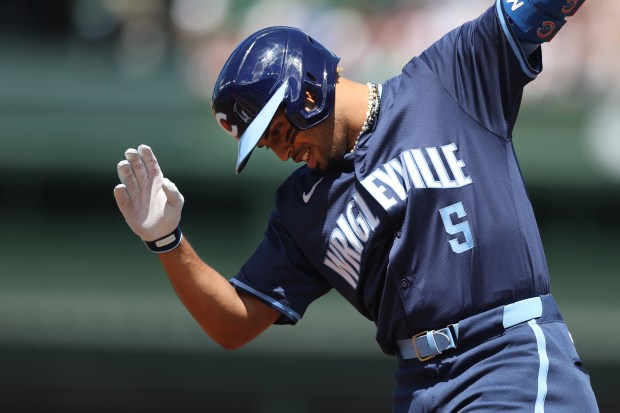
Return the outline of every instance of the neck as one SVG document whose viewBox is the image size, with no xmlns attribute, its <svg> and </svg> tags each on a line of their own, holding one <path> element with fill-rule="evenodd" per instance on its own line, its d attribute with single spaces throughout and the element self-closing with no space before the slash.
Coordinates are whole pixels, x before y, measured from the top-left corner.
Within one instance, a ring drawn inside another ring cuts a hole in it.
<svg viewBox="0 0 620 413">
<path fill-rule="evenodd" d="M 346 140 L 346 146 L 349 151 L 353 149 L 364 124 L 368 107 L 369 94 L 367 85 L 351 81 L 345 78 L 340 77 L 337 83 L 336 96 L 336 108 L 337 122 L 342 128 L 340 132 Z"/>
</svg>

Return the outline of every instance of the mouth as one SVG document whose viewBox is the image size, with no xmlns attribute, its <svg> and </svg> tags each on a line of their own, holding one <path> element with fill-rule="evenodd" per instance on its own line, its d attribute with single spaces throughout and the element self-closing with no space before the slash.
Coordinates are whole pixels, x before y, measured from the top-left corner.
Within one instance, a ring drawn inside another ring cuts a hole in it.
<svg viewBox="0 0 620 413">
<path fill-rule="evenodd" d="M 306 148 L 308 149 L 301 151 L 294 157 L 294 161 L 297 163 L 302 162 L 307 162 L 310 155 L 310 148 Z"/>
<path fill-rule="evenodd" d="M 292 158 L 295 163 L 305 162 L 309 168 L 314 169 L 318 167 L 319 163 L 316 158 L 316 154 L 312 152 L 311 147 L 307 147 L 306 149 L 302 149 L 297 153 Z"/>
</svg>

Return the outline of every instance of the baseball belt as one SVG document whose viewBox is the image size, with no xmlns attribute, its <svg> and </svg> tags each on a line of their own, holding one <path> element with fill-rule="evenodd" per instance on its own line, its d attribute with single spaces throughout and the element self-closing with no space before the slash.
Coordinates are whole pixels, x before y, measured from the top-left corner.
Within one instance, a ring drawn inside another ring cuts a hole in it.
<svg viewBox="0 0 620 413">
<path fill-rule="evenodd" d="M 549 307 L 557 320 L 563 320 L 551 295 L 529 298 L 507 305 L 495 308 L 465 319 L 441 329 L 421 332 L 410 338 L 397 341 L 397 347 L 401 358 L 407 360 L 416 358 L 422 362 L 443 354 L 447 350 L 456 349 L 458 345 L 473 344 L 503 333 L 508 328 L 533 319 L 540 318 L 543 313 L 543 307 Z"/>
</svg>

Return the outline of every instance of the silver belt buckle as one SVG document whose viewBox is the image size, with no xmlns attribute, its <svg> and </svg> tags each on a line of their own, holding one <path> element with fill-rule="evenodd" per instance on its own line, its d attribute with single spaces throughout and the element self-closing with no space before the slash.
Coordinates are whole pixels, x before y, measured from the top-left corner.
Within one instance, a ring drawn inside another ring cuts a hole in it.
<svg viewBox="0 0 620 413">
<path fill-rule="evenodd" d="M 419 348 L 418 350 L 416 339 L 422 336 L 425 336 L 428 332 L 429 331 L 424 331 L 422 332 L 417 334 L 412 337 L 412 341 L 415 353 L 418 360 L 422 362 L 425 361 L 429 360 L 435 357 L 437 355 L 432 354 L 423 358 L 420 354 Z"/>
<path fill-rule="evenodd" d="M 443 351 L 456 348 L 456 339 L 455 334 L 457 334 L 456 325 L 452 324 L 447 327 L 443 329 L 439 330 L 433 330 L 429 332 L 433 335 L 433 339 L 435 342 L 435 334 L 443 336 L 449 344 L 448 346 L 442 349 L 437 348 L 438 354 L 431 354 L 427 356 L 422 356 L 420 351 L 417 345 L 416 339 L 420 337 L 428 335 L 429 331 L 424 331 L 415 335 L 411 338 L 415 353 L 419 361 L 426 361 L 431 359 L 439 355 L 443 354 Z M 447 334 L 443 332 L 444 329 L 447 333 Z"/>
</svg>

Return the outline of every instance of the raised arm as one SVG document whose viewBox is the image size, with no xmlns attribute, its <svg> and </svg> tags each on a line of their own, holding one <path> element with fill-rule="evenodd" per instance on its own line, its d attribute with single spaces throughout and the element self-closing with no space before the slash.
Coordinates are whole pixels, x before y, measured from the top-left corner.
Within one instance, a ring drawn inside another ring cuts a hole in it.
<svg viewBox="0 0 620 413">
<path fill-rule="evenodd" d="M 118 173 L 121 183 L 115 187 L 114 192 L 117 204 L 130 228 L 139 236 L 152 251 L 157 253 L 177 294 L 187 309 L 210 337 L 226 349 L 238 348 L 253 339 L 277 320 L 280 313 L 249 295 L 237 292 L 227 279 L 205 263 L 196 253 L 186 239 L 182 236 L 179 225 L 184 198 L 173 183 L 164 177 L 151 148 L 142 144 L 138 149 L 128 149 L 125 153 L 126 160 L 121 161 L 117 167 Z"/>
<path fill-rule="evenodd" d="M 497 5 L 501 9 L 499 14 L 505 31 L 511 31 L 520 44 L 527 57 L 543 43 L 551 41 L 566 22 L 566 17 L 573 16 L 586 0 L 497 0 Z"/>
</svg>

